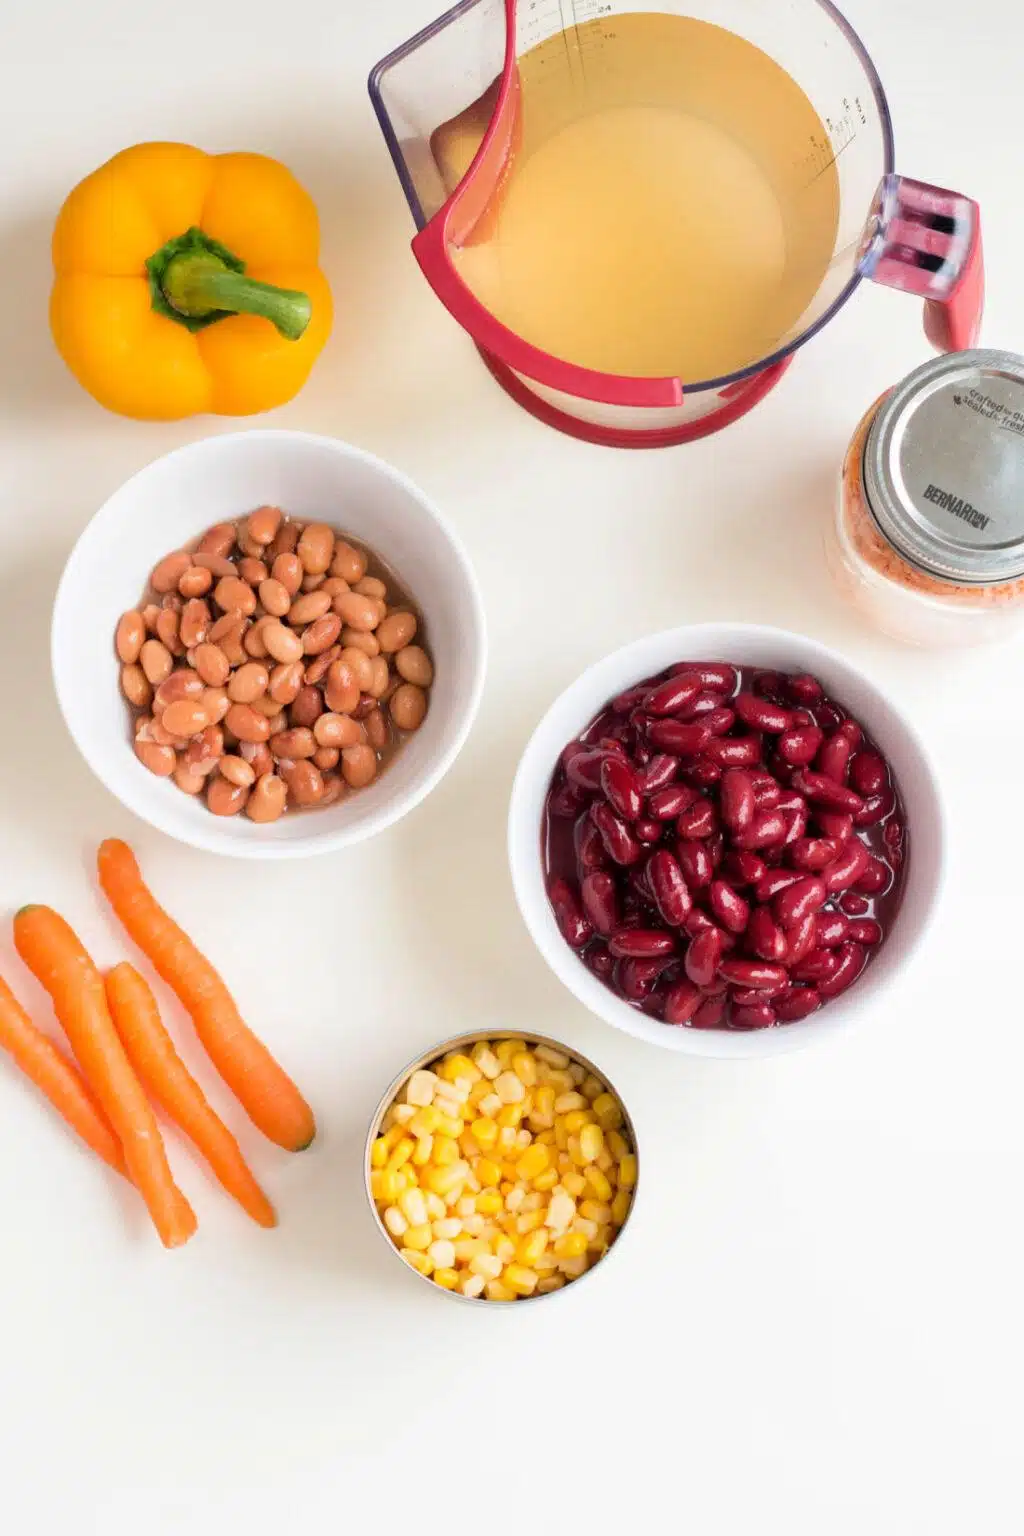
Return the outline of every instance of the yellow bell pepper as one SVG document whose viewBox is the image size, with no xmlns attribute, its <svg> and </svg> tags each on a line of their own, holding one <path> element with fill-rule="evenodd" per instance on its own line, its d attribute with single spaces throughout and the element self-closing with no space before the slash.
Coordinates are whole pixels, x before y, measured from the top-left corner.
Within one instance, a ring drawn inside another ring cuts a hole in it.
<svg viewBox="0 0 1024 1536">
<path fill-rule="evenodd" d="M 329 287 L 318 267 L 319 223 L 313 201 L 284 166 L 259 154 L 235 153 L 212 156 L 184 144 L 148 143 L 124 150 L 73 189 L 58 217 L 53 238 L 54 283 L 50 309 L 51 328 L 61 356 L 82 385 L 107 409 L 140 419 L 176 419 L 203 412 L 242 415 L 266 410 L 290 400 L 300 389 L 330 332 L 333 311 Z"/>
</svg>

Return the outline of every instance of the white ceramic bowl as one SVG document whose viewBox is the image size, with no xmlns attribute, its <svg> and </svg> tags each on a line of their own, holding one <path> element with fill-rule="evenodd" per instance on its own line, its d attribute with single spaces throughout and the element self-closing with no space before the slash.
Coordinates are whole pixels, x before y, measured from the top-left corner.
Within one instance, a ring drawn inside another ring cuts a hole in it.
<svg viewBox="0 0 1024 1536">
<path fill-rule="evenodd" d="M 141 818 L 178 840 L 215 853 L 254 858 L 299 857 L 341 849 L 375 834 L 401 818 L 430 792 L 454 761 L 475 717 L 483 686 L 487 647 L 482 603 L 469 561 L 460 543 L 433 506 L 410 480 L 372 455 L 334 439 L 299 432 L 259 430 L 212 437 L 177 450 L 147 466 L 120 488 L 93 517 L 75 546 L 58 588 L 52 624 L 52 667 L 57 696 L 71 735 L 91 768 L 113 794 Z M 263 503 L 277 504 L 296 517 L 326 521 L 378 553 L 406 587 L 423 613 L 436 673 L 427 719 L 375 784 L 327 809 L 285 816 L 275 823 L 259 826 L 244 816 L 215 818 L 202 803 L 148 772 L 133 754 L 128 709 L 120 693 L 113 637 L 119 615 L 140 601 L 150 571 L 161 555 L 195 541 L 213 523 L 234 519 Z"/>
<path fill-rule="evenodd" d="M 880 689 L 839 654 L 802 636 L 763 626 L 721 623 L 680 627 L 633 642 L 593 665 L 553 703 L 533 735 L 521 759 L 511 797 L 508 832 L 510 866 L 517 901 L 530 934 L 555 974 L 592 1012 L 619 1029 L 665 1049 L 712 1057 L 747 1058 L 774 1055 L 842 1031 L 873 1005 L 893 973 L 905 966 L 928 926 L 943 884 L 945 840 L 944 813 L 936 773 L 918 736 Z M 879 953 L 852 988 L 805 1021 L 761 1031 L 697 1030 L 667 1026 L 629 1006 L 593 976 L 562 938 L 547 899 L 541 860 L 540 831 L 545 798 L 559 753 L 617 693 L 685 659 L 722 660 L 780 670 L 812 673 L 864 726 L 887 757 L 898 782 L 907 813 L 910 852 L 901 904 Z"/>
</svg>

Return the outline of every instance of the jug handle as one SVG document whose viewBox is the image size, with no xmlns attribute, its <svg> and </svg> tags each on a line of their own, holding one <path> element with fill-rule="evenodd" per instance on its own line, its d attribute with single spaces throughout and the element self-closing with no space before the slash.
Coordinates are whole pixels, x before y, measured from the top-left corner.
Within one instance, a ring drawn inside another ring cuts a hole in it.
<svg viewBox="0 0 1024 1536">
<path fill-rule="evenodd" d="M 984 307 L 984 267 L 979 204 L 963 195 L 891 173 L 880 184 L 865 231 L 859 264 L 862 275 L 883 285 L 919 295 L 925 299 L 924 330 L 930 342 L 940 351 L 960 351 L 976 345 Z"/>
</svg>

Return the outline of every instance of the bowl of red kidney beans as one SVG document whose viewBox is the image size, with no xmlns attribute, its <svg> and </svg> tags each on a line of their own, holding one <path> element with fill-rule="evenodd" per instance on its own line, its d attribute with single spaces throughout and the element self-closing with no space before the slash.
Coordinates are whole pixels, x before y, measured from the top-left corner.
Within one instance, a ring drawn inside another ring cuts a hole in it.
<svg viewBox="0 0 1024 1536">
<path fill-rule="evenodd" d="M 533 938 L 555 973 L 590 1010 L 621 1029 L 669 1049 L 714 1056 L 760 1056 L 790 1049 L 850 1023 L 904 967 L 929 923 L 943 879 L 944 819 L 936 775 L 913 728 L 881 690 L 840 655 L 800 636 L 756 625 L 686 626 L 634 642 L 590 668 L 551 706 L 524 752 L 513 791 L 509 824 L 510 863 L 518 904 Z"/>
</svg>

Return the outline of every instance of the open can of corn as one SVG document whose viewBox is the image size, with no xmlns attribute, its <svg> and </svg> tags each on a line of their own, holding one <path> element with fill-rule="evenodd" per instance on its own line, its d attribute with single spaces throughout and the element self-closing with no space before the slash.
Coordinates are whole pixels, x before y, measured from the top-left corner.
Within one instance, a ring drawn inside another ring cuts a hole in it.
<svg viewBox="0 0 1024 1536">
<path fill-rule="evenodd" d="M 465 1302 L 507 1302 L 539 1299 L 559 1292 L 595 1269 L 618 1242 L 633 1210 L 638 1178 L 638 1146 L 633 1122 L 608 1078 L 587 1058 L 550 1038 L 530 1033 L 471 1032 L 439 1044 L 403 1069 L 387 1089 L 373 1115 L 366 1144 L 364 1165 L 367 1196 L 380 1234 L 408 1269 L 437 1289 Z"/>
</svg>

